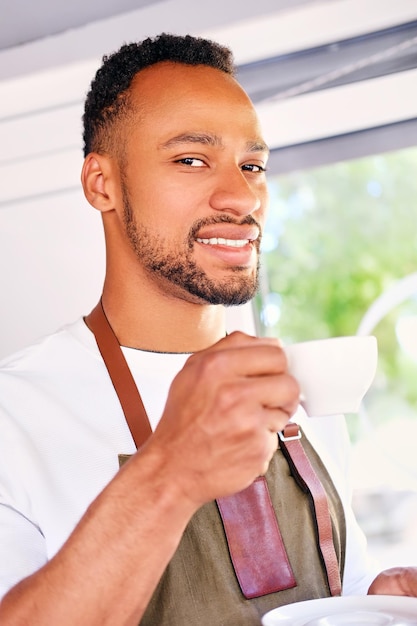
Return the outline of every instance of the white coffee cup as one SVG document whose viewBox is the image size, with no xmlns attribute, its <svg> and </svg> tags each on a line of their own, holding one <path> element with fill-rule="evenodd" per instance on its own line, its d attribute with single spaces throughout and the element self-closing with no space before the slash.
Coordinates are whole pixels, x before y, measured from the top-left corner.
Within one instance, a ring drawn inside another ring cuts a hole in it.
<svg viewBox="0 0 417 626">
<path fill-rule="evenodd" d="M 378 354 L 376 337 L 372 336 L 344 336 L 296 343 L 284 347 L 288 363 L 288 370 L 296 379 L 300 387 L 300 402 L 308 416 L 322 416 L 357 412 L 364 396 L 373 381 L 376 371 Z"/>
</svg>

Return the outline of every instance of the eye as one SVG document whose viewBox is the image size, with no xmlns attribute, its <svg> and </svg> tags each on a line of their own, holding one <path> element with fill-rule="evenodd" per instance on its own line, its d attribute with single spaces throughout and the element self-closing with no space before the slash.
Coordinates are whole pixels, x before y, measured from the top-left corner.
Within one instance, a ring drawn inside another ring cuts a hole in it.
<svg viewBox="0 0 417 626">
<path fill-rule="evenodd" d="M 261 173 L 266 172 L 266 168 L 258 164 L 245 164 L 241 167 L 243 171 L 247 171 L 255 173 Z"/>
<path fill-rule="evenodd" d="M 175 162 L 191 167 L 199 168 L 201 167 L 205 167 L 205 162 L 200 159 L 193 157 L 186 157 L 179 159 Z"/>
</svg>

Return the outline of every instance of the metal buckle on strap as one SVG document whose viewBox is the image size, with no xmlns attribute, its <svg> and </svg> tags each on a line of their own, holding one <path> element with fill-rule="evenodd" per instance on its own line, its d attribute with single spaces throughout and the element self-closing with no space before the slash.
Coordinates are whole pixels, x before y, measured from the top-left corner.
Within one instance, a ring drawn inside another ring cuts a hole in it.
<svg viewBox="0 0 417 626">
<path fill-rule="evenodd" d="M 285 442 L 286 441 L 298 440 L 301 439 L 302 435 L 301 429 L 299 427 L 296 435 L 290 436 L 286 436 L 282 433 L 284 432 L 279 430 L 278 435 L 281 441 Z"/>
</svg>

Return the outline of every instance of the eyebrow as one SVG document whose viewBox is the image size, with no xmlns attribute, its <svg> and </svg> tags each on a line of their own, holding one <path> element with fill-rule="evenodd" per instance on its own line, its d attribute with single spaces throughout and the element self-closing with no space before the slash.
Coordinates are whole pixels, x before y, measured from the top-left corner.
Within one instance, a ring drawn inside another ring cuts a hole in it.
<svg viewBox="0 0 417 626">
<path fill-rule="evenodd" d="M 182 144 L 197 144 L 206 145 L 223 148 L 223 143 L 221 139 L 218 135 L 208 133 L 186 132 L 178 135 L 161 144 L 161 149 L 167 149 Z M 266 144 L 261 141 L 248 141 L 246 144 L 246 150 L 249 152 L 265 152 L 269 154 L 269 150 Z"/>
</svg>

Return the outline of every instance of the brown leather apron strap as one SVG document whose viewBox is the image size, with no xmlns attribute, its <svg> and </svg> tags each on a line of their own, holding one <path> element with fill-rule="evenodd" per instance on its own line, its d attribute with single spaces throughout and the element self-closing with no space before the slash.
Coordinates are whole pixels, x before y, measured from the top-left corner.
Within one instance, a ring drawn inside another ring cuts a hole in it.
<svg viewBox="0 0 417 626">
<path fill-rule="evenodd" d="M 217 504 L 222 518 L 230 554 L 236 575 L 244 595 L 248 598 L 257 597 L 296 586 L 292 570 L 285 549 L 265 478 L 262 476 L 246 489 L 234 495 L 217 499 Z M 128 425 L 137 448 L 141 446 L 151 434 L 150 424 L 138 390 L 117 339 L 106 317 L 101 301 L 84 320 L 94 334 L 100 351 L 121 404 Z M 329 584 L 332 595 L 339 595 L 336 576 L 340 579 L 336 555 L 331 553 L 329 541 L 333 544 L 330 524 L 330 536 L 326 519 L 325 508 L 330 521 L 326 495 L 297 438 L 288 446 L 288 439 L 281 446 L 288 454 L 290 465 L 298 476 L 303 476 L 302 486 L 304 490 L 308 487 L 313 499 L 318 517 L 320 545 L 329 580 Z M 324 520 L 325 530 L 321 529 Z M 319 502 L 314 501 L 319 496 Z"/>
<path fill-rule="evenodd" d="M 88 326 L 94 333 L 98 347 L 109 374 L 123 410 L 126 420 L 137 448 L 141 447 L 152 433 L 151 427 L 141 397 L 117 339 L 108 321 L 100 299 L 97 305 L 85 320 Z"/>
<path fill-rule="evenodd" d="M 280 435 L 280 443 L 282 451 L 287 459 L 294 477 L 300 486 L 306 493 L 310 493 L 314 507 L 317 522 L 318 542 L 327 574 L 329 589 L 332 596 L 337 596 L 341 594 L 341 581 L 338 562 L 333 541 L 333 534 L 327 495 L 310 462 L 300 442 L 301 432 L 298 424 L 292 423 L 287 425 Z"/>
</svg>

